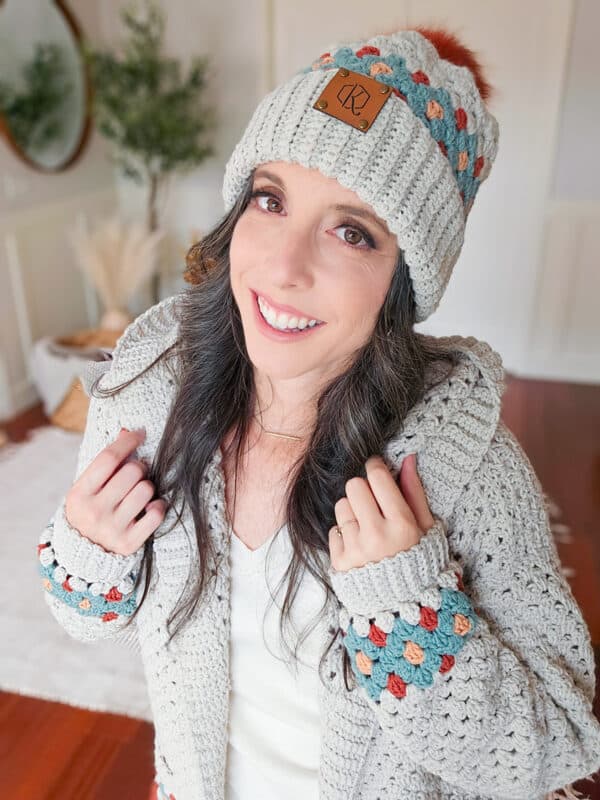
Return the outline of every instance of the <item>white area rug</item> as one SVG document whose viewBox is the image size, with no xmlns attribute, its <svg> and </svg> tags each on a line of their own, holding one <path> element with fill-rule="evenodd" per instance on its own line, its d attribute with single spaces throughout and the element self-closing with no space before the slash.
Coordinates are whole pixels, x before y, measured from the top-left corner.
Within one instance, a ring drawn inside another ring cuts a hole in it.
<svg viewBox="0 0 600 800">
<path fill-rule="evenodd" d="M 0 655 L 0 689 L 99 711 L 110 712 L 147 720 L 151 718 L 144 673 L 139 653 L 111 640 L 86 643 L 71 638 L 55 620 L 46 604 L 41 579 L 37 571 L 37 546 L 40 534 L 73 481 L 82 435 L 53 426 L 31 430 L 29 442 L 0 446 L 0 561 L 3 586 L 0 596 L 0 628 L 3 640 Z"/>
<path fill-rule="evenodd" d="M 100 711 L 106 711 L 151 720 L 142 663 L 138 653 L 112 640 L 86 643 L 71 638 L 54 619 L 45 603 L 44 592 L 37 569 L 37 545 L 40 534 L 73 481 L 82 436 L 51 425 L 33 430 L 27 443 L 0 446 L 0 559 L 3 587 L 0 597 L 0 629 L 3 633 L 3 645 L 0 654 L 0 689 Z M 553 532 L 557 541 L 568 542 L 572 539 L 568 526 L 560 522 L 560 509 L 548 499 Z M 567 578 L 573 578 L 573 570 L 562 568 Z"/>
</svg>

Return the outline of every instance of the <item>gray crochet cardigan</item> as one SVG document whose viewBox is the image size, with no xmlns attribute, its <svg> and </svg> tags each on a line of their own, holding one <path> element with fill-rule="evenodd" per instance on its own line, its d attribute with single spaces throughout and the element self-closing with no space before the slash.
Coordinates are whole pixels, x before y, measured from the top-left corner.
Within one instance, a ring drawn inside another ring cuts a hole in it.
<svg viewBox="0 0 600 800">
<path fill-rule="evenodd" d="M 570 796 L 570 784 L 600 768 L 600 725 L 592 712 L 595 679 L 590 634 L 563 574 L 550 529 L 545 498 L 537 476 L 516 439 L 499 418 L 505 376 L 499 354 L 475 337 L 447 337 L 461 357 L 450 378 L 429 392 L 409 413 L 403 431 L 389 441 L 382 455 L 396 476 L 405 456 L 413 451 L 435 523 L 416 546 L 393 557 L 344 572 L 329 571 L 336 598 L 328 607 L 326 630 L 340 623 L 345 634 L 329 652 L 320 697 L 323 724 L 319 774 L 320 797 L 325 800 L 521 798 L 525 800 Z M 155 726 L 155 779 L 177 800 L 223 800 L 229 690 L 230 578 L 228 559 L 223 560 L 211 594 L 167 649 L 165 621 L 197 556 L 191 513 L 167 535 L 154 541 L 153 585 L 131 628 L 122 629 L 138 600 L 132 582 L 140 568 L 142 549 L 128 558 L 110 553 L 81 536 L 64 518 L 64 499 L 41 535 L 37 556 L 47 603 L 56 620 L 77 640 L 116 637 L 141 650 Z M 76 475 L 125 427 L 146 427 L 146 438 L 136 455 L 150 458 L 156 450 L 175 391 L 172 371 L 161 361 L 111 399 L 91 399 Z M 177 338 L 176 294 L 141 314 L 123 333 L 109 361 L 90 364 L 84 387 L 100 370 L 102 387 L 115 386 L 140 372 Z M 210 502 L 209 521 L 218 553 L 229 552 L 229 528 L 225 515 L 221 448 L 217 448 L 201 486 Z M 356 682 L 348 692 L 341 669 L 343 646 L 350 652 Z M 171 509 L 161 525 L 170 527 L 175 515 Z"/>
</svg>

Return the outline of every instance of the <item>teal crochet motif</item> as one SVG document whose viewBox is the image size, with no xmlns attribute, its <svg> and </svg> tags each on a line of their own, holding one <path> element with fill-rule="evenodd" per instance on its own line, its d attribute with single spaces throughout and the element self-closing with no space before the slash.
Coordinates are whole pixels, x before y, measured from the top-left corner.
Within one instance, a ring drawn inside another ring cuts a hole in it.
<svg viewBox="0 0 600 800">
<path fill-rule="evenodd" d="M 363 74 L 390 86 L 397 97 L 408 104 L 411 110 L 427 127 L 451 166 L 467 213 L 469 212 L 481 183 L 478 177 L 484 165 L 484 156 L 477 155 L 478 136 L 467 132 L 468 115 L 462 107 L 454 108 L 449 92 L 445 89 L 432 87 L 426 74 L 420 70 L 412 74 L 407 68 L 404 58 L 395 54 L 382 55 L 377 47 L 366 46 L 355 52 L 351 47 L 346 46 L 329 53 L 324 53 L 310 66 L 298 71 L 303 74 L 316 70 L 328 70 L 344 68 Z"/>
<path fill-rule="evenodd" d="M 78 591 L 68 586 L 68 579 L 61 584 L 54 578 L 53 573 L 57 566 L 56 562 L 49 565 L 38 564 L 39 573 L 43 577 L 46 590 L 67 605 L 75 609 L 80 615 L 88 617 L 93 616 L 101 618 L 103 622 L 109 622 L 120 616 L 130 616 L 136 608 L 135 591 L 126 598 L 113 586 L 107 594 L 94 595 L 89 591 Z"/>
<path fill-rule="evenodd" d="M 409 623 L 396 612 L 392 629 L 388 634 L 371 621 L 367 635 L 359 635 L 351 622 L 344 637 L 344 644 L 350 656 L 353 671 L 359 683 L 373 700 L 380 702 L 381 693 L 385 689 L 398 698 L 406 696 L 406 687 L 411 683 L 422 689 L 432 686 L 436 673 L 448 672 L 454 665 L 454 657 L 472 636 L 475 630 L 477 618 L 470 600 L 465 592 L 440 588 L 442 602 L 438 610 L 425 606 L 419 606 L 420 621 L 417 625 Z"/>
</svg>

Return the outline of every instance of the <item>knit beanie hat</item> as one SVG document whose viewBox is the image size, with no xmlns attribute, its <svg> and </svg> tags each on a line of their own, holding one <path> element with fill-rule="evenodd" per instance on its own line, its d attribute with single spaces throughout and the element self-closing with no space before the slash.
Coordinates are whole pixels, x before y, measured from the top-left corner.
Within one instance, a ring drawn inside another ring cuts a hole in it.
<svg viewBox="0 0 600 800">
<path fill-rule="evenodd" d="M 410 274 L 416 302 L 416 323 L 424 320 L 436 310 L 462 248 L 466 221 L 481 182 L 488 176 L 498 148 L 498 122 L 484 104 L 491 91 L 475 54 L 461 43 L 455 35 L 444 30 L 420 27 L 333 46 L 264 97 L 260 102 L 226 164 L 222 190 L 226 213 L 231 209 L 255 166 L 269 161 L 287 161 L 317 169 L 353 191 L 381 217 L 396 236 Z"/>
</svg>

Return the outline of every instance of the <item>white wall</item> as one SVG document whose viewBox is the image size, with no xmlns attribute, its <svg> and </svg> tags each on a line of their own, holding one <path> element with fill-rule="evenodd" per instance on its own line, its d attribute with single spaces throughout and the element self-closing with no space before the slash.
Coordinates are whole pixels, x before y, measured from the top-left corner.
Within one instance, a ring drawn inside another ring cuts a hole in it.
<svg viewBox="0 0 600 800">
<path fill-rule="evenodd" d="M 598 130 L 600 125 L 600 91 L 597 84 L 600 71 L 600 51 L 597 40 L 600 29 L 600 5 L 594 0 L 578 0 L 574 21 L 565 78 L 564 101 L 561 108 L 552 184 L 545 210 L 545 218 L 534 305 L 530 320 L 530 335 L 522 370 L 531 375 L 595 383 L 600 382 L 600 317 L 597 299 L 600 295 L 600 161 L 597 151 Z"/>
<path fill-rule="evenodd" d="M 560 113 L 557 152 L 551 193 L 552 199 L 600 203 L 600 158 L 597 151 L 598 133 L 600 129 L 600 90 L 598 84 L 600 73 L 600 49 L 597 44 L 600 31 L 600 4 L 595 0 L 578 0 L 576 10 L 566 72 L 564 100 Z"/>
</svg>

